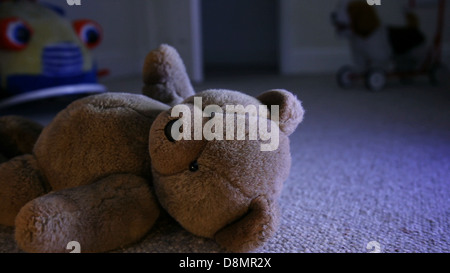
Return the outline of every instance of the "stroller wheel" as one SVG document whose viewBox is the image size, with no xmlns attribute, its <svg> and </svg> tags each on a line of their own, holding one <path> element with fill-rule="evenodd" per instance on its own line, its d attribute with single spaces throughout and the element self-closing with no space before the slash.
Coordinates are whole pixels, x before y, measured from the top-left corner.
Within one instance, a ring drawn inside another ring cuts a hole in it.
<svg viewBox="0 0 450 273">
<path fill-rule="evenodd" d="M 387 79 L 386 78 L 386 74 L 384 70 L 380 69 L 372 69 L 367 72 L 367 73 L 365 77 L 365 85 L 370 91 L 374 91 L 374 92 L 382 90 L 385 87 Z"/>
<path fill-rule="evenodd" d="M 449 79 L 450 75 L 450 71 L 448 67 L 442 64 L 437 64 L 432 66 L 429 72 L 429 79 L 431 84 L 436 85 L 440 85 L 444 86 L 449 85 L 450 81 Z"/>
<path fill-rule="evenodd" d="M 340 87 L 344 89 L 348 89 L 353 87 L 357 75 L 353 67 L 349 66 L 344 66 L 338 70 L 337 75 L 337 82 L 339 86 Z"/>
</svg>

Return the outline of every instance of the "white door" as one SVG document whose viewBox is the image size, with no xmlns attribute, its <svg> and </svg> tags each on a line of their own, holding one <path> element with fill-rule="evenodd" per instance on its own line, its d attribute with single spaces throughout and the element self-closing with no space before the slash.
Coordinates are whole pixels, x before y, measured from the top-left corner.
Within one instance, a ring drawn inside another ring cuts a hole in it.
<svg viewBox="0 0 450 273">
<path fill-rule="evenodd" d="M 157 46 L 162 43 L 166 43 L 175 47 L 181 56 L 185 64 L 188 73 L 192 81 L 199 82 L 203 80 L 203 71 L 201 25 L 201 12 L 200 8 L 201 0 L 153 0 L 146 1 L 148 14 L 144 16 L 147 18 L 148 33 L 151 46 Z"/>
</svg>

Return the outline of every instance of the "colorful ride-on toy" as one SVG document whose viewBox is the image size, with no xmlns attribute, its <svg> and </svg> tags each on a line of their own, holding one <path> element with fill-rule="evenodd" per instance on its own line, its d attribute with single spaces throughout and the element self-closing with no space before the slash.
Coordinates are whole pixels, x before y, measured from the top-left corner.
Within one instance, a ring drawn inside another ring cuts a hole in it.
<svg viewBox="0 0 450 273">
<path fill-rule="evenodd" d="M 47 4 L 39 4 L 34 1 L 22 0 L 14 1 L 0 1 L 0 109 L 22 103 L 57 96 L 105 92 L 105 87 L 97 82 L 98 69 L 89 51 L 100 44 L 102 37 L 101 27 L 92 20 L 78 20 L 71 23 L 64 15 L 63 10 L 58 7 Z"/>
</svg>

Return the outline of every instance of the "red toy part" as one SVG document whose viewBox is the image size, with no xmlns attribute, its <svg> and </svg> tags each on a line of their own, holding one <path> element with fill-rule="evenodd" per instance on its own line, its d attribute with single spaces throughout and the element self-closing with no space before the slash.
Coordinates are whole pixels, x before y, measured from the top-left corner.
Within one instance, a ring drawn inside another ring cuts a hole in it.
<svg viewBox="0 0 450 273">
<path fill-rule="evenodd" d="M 101 26 L 97 23 L 91 20 L 85 19 L 81 19 L 83 20 L 77 20 L 73 22 L 73 26 L 77 35 L 89 49 L 92 49 L 99 45 L 101 41 L 103 34 L 103 32 Z"/>
<path fill-rule="evenodd" d="M 18 51 L 24 49 L 28 44 L 31 39 L 33 32 L 32 28 L 23 20 L 15 17 L 0 19 L 0 48 L 9 50 Z"/>
</svg>

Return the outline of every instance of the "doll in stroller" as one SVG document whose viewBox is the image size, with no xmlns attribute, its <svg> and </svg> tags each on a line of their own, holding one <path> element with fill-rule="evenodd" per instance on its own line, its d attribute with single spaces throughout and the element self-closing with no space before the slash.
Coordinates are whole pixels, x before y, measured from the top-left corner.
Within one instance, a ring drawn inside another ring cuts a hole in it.
<svg viewBox="0 0 450 273">
<path fill-rule="evenodd" d="M 374 6 L 368 5 L 367 1 L 357 0 L 342 0 L 330 16 L 337 33 L 349 40 L 353 64 L 344 66 L 337 72 L 337 81 L 339 86 L 343 88 L 349 88 L 354 86 L 356 82 L 362 80 L 369 91 L 378 91 L 384 88 L 388 78 L 397 77 L 403 82 L 407 82 L 414 77 L 427 76 L 432 84 L 437 84 L 445 82 L 449 75 L 447 67 L 441 62 L 444 21 L 445 0 L 437 0 L 438 11 L 435 35 L 430 44 L 426 39 L 424 34 L 420 28 L 419 17 L 413 12 L 417 5 L 416 0 L 410 0 L 404 13 L 406 24 L 402 26 L 393 26 L 383 25 Z"/>
</svg>

